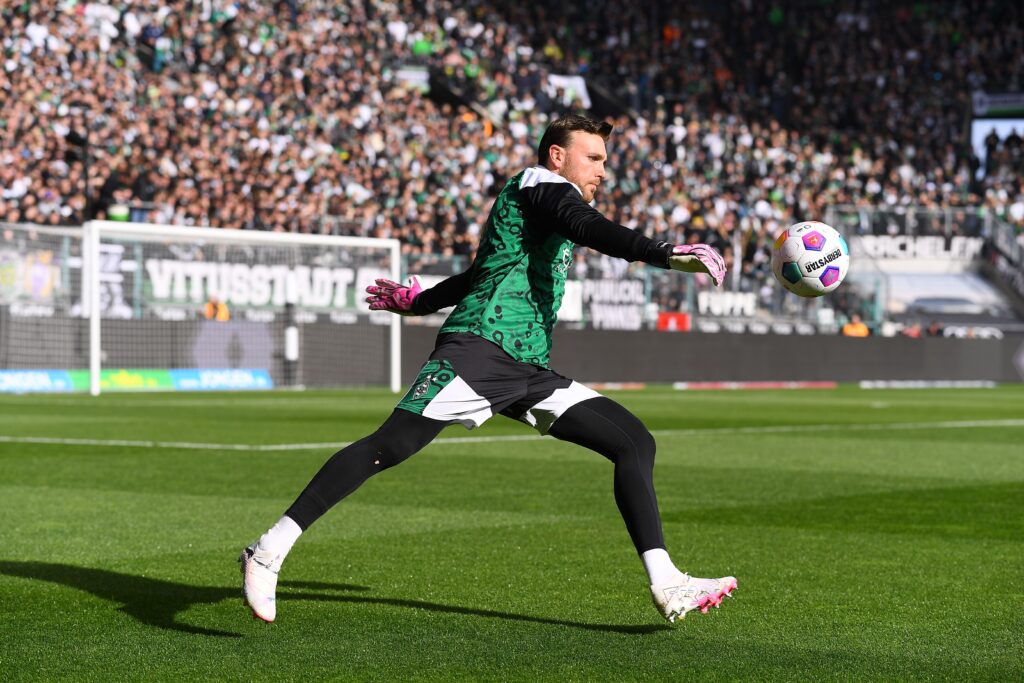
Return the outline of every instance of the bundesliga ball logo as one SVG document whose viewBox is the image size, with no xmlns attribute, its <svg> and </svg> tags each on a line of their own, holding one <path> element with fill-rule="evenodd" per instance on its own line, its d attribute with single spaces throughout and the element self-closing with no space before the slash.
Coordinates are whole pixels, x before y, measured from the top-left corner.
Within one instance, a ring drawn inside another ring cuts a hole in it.
<svg viewBox="0 0 1024 683">
<path fill-rule="evenodd" d="M 785 289 L 802 297 L 818 297 L 835 290 L 847 275 L 849 267 L 849 249 L 844 239 L 835 229 L 821 222 L 809 221 L 795 224 L 782 232 L 775 240 L 772 251 L 771 266 L 775 277 Z"/>
</svg>

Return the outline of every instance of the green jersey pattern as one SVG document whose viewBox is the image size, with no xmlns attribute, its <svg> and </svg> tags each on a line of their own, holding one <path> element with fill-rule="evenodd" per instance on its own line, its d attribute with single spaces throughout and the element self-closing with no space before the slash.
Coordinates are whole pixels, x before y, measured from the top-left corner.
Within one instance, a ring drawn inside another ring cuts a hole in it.
<svg viewBox="0 0 1024 683">
<path fill-rule="evenodd" d="M 472 268 L 472 281 L 469 292 L 448 317 L 440 332 L 468 332 L 497 343 L 512 357 L 521 362 L 547 367 L 551 348 L 551 334 L 564 292 L 566 276 L 572 261 L 573 242 L 550 230 L 531 224 L 520 187 L 524 171 L 509 180 L 495 201 L 484 230 Z"/>
</svg>

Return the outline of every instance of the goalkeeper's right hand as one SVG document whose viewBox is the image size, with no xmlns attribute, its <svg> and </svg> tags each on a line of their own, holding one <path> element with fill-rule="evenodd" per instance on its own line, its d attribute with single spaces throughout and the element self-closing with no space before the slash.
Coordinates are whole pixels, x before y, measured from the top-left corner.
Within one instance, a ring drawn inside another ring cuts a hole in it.
<svg viewBox="0 0 1024 683">
<path fill-rule="evenodd" d="M 716 286 L 721 285 L 724 280 L 726 272 L 725 262 L 721 255 L 712 247 L 706 244 L 675 245 L 669 256 L 669 267 L 674 270 L 691 273 L 703 272 L 709 275 Z"/>
<path fill-rule="evenodd" d="M 376 285 L 367 286 L 366 291 L 370 296 L 365 299 L 369 304 L 369 310 L 385 310 L 401 315 L 410 316 L 417 315 L 411 311 L 413 302 L 423 289 L 417 276 L 411 276 L 409 286 L 404 286 L 396 282 L 386 279 L 376 279 Z"/>
</svg>

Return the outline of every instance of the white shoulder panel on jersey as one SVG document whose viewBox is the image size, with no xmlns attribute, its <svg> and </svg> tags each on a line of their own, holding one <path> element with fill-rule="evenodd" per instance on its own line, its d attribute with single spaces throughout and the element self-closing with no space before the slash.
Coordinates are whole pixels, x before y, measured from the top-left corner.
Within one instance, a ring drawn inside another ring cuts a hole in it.
<svg viewBox="0 0 1024 683">
<path fill-rule="evenodd" d="M 552 172 L 546 168 L 541 166 L 534 166 L 525 170 L 521 179 L 519 189 L 523 189 L 535 186 L 542 182 L 567 183 L 576 189 L 582 197 L 582 192 L 578 186 L 563 177 Z"/>
</svg>

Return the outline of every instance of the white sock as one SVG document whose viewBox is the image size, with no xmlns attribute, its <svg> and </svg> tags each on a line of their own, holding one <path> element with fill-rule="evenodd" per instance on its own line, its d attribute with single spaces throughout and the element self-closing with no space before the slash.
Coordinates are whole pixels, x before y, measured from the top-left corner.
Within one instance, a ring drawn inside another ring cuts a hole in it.
<svg viewBox="0 0 1024 683">
<path fill-rule="evenodd" d="M 667 582 L 673 579 L 681 573 L 672 562 L 666 550 L 660 548 L 656 548 L 643 552 L 641 557 L 648 575 L 651 585 L 656 585 Z"/>
<path fill-rule="evenodd" d="M 284 558 L 288 553 L 303 531 L 296 522 L 289 517 L 285 515 L 261 537 L 258 544 L 259 549 Z"/>
</svg>

